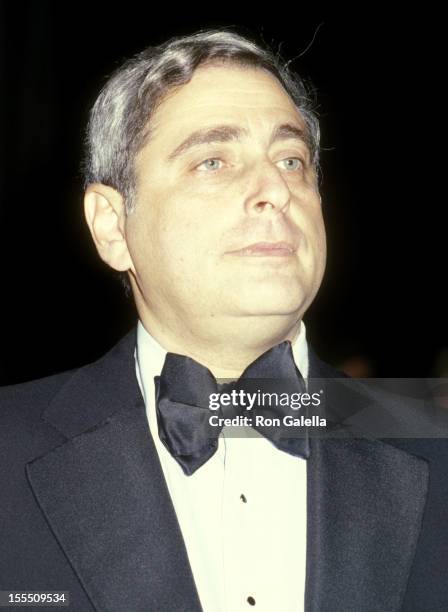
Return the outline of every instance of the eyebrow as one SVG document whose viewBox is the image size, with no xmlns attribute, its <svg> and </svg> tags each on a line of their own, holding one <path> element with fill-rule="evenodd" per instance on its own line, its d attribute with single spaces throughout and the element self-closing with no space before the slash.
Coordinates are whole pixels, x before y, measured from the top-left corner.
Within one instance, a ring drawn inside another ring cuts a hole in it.
<svg viewBox="0 0 448 612">
<path fill-rule="evenodd" d="M 235 141 L 240 141 L 243 137 L 248 135 L 248 131 L 244 128 L 234 125 L 225 125 L 225 124 L 203 129 L 200 129 L 192 133 L 178 146 L 168 155 L 168 161 L 173 161 L 185 153 L 192 148 L 200 145 Z M 305 144 L 311 156 L 314 148 L 309 132 L 292 123 L 284 123 L 275 127 L 271 136 L 270 145 L 277 141 L 290 139 L 297 140 Z"/>
</svg>

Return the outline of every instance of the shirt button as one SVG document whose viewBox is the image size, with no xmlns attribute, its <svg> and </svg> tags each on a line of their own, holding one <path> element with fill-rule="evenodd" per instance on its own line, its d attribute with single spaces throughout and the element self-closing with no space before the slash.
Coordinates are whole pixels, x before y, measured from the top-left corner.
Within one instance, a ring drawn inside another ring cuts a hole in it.
<svg viewBox="0 0 448 612">
<path fill-rule="evenodd" d="M 241 493 L 240 498 L 243 503 L 247 503 L 247 499 L 245 495 L 243 493 L 242 495 Z"/>
<path fill-rule="evenodd" d="M 256 603 L 255 599 L 251 596 L 250 595 L 247 599 L 247 602 L 250 604 L 248 605 L 254 606 Z"/>
</svg>

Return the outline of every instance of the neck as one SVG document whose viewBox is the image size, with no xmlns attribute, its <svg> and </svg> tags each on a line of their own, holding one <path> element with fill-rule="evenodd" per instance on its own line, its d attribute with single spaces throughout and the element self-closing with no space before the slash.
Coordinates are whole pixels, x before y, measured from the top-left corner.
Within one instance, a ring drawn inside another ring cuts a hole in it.
<svg viewBox="0 0 448 612">
<path fill-rule="evenodd" d="M 148 313 L 140 313 L 140 318 L 145 328 L 158 343 L 168 352 L 176 353 L 188 356 L 208 368 L 216 378 L 238 378 L 249 364 L 262 354 L 274 346 L 286 340 L 295 341 L 300 331 L 301 318 L 286 322 L 277 320 L 281 317 L 242 317 L 236 324 L 219 326 L 219 329 L 195 330 L 185 325 L 174 334 L 172 330 L 177 328 L 155 319 Z"/>
</svg>

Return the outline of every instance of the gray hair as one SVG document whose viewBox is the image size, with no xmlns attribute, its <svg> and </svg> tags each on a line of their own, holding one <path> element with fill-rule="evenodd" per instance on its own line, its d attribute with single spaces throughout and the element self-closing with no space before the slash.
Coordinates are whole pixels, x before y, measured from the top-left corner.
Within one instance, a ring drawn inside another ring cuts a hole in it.
<svg viewBox="0 0 448 612">
<path fill-rule="evenodd" d="M 173 88 L 188 83 L 199 66 L 207 63 L 224 62 L 241 66 L 265 69 L 275 76 L 290 96 L 304 120 L 310 145 L 313 164 L 318 171 L 320 134 L 318 121 L 312 107 L 312 101 L 303 80 L 289 70 L 289 66 L 275 53 L 268 48 L 262 48 L 239 34 L 224 29 L 200 31 L 188 36 L 172 38 L 158 46 L 150 47 L 128 60 L 113 73 L 101 91 L 91 111 L 86 136 L 86 150 L 83 168 L 85 187 L 93 183 L 102 183 L 115 189 L 124 197 L 126 214 L 131 214 L 135 207 L 136 193 L 135 158 L 147 141 L 150 134 L 150 121 L 157 107 Z M 126 273 L 119 273 L 128 293 L 130 288 Z"/>
</svg>

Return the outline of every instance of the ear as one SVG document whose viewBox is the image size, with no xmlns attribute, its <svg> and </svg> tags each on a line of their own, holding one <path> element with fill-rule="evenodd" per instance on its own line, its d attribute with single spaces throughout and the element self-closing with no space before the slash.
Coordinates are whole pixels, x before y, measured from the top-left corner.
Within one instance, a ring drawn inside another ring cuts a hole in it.
<svg viewBox="0 0 448 612">
<path fill-rule="evenodd" d="M 125 202 L 121 194 L 111 187 L 97 183 L 88 186 L 84 198 L 84 210 L 87 223 L 96 247 L 102 260 L 117 271 L 126 271 L 134 267 L 133 266 L 126 240 L 125 228 L 126 220 Z"/>
</svg>

